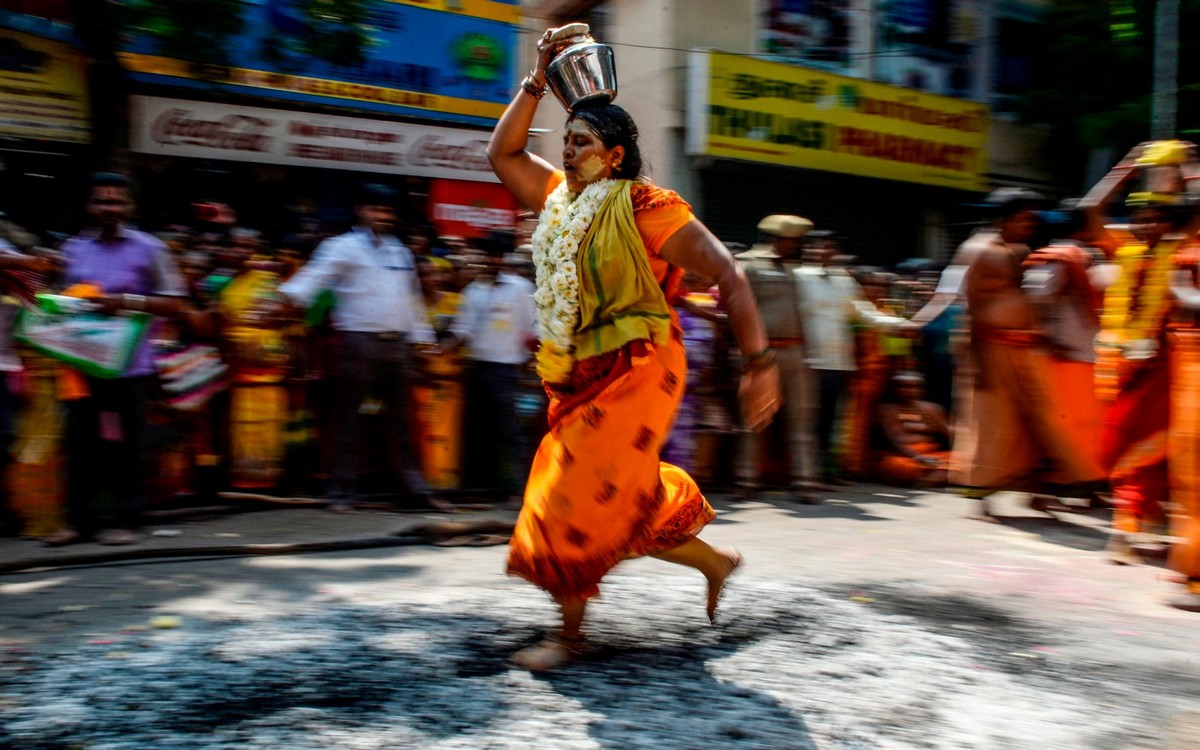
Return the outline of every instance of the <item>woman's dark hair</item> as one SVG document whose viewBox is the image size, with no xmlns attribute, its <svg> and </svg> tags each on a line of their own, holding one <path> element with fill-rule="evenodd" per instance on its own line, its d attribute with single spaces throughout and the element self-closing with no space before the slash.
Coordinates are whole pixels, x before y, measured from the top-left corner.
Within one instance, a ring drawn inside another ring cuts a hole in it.
<svg viewBox="0 0 1200 750">
<path fill-rule="evenodd" d="M 616 104 L 607 103 L 603 104 L 585 104 L 577 107 L 567 122 L 582 120 L 598 135 L 607 150 L 619 146 L 623 146 L 625 154 L 618 169 L 614 173 L 614 177 L 622 179 L 636 179 L 641 176 L 643 164 L 638 141 L 638 128 L 628 112 Z"/>
</svg>

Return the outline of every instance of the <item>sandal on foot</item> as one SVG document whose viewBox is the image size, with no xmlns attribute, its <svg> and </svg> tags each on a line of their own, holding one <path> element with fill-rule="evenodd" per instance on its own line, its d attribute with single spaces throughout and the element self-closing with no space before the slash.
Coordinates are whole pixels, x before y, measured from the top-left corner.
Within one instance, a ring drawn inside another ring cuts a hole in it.
<svg viewBox="0 0 1200 750">
<path fill-rule="evenodd" d="M 41 541 L 44 546 L 53 547 L 58 547 L 76 544 L 87 541 L 87 538 L 82 534 L 71 529 L 63 529 L 49 536 L 42 538 Z"/>
<path fill-rule="evenodd" d="M 979 498 L 975 512 L 968 512 L 966 518 L 993 524 L 999 524 L 1000 520 L 992 514 L 988 501 L 983 498 Z"/>
<path fill-rule="evenodd" d="M 757 484 L 746 482 L 739 482 L 735 484 L 732 495 L 734 500 L 741 501 L 746 501 L 754 499 L 761 489 Z"/>
<path fill-rule="evenodd" d="M 1200 613 L 1200 593 L 1194 593 L 1189 591 L 1175 596 L 1169 602 L 1172 607 L 1185 611 Z"/>
<path fill-rule="evenodd" d="M 577 660 L 587 654 L 589 649 L 584 638 L 566 638 L 556 635 L 546 637 L 537 643 L 522 649 L 511 656 L 509 662 L 515 666 L 533 672 L 542 672 L 555 669 Z"/>
<path fill-rule="evenodd" d="M 1074 512 L 1074 509 L 1064 504 L 1056 496 L 1041 494 L 1035 494 L 1030 497 L 1029 507 L 1036 511 L 1044 513 L 1053 517 L 1055 513 L 1069 513 Z"/>
<path fill-rule="evenodd" d="M 1137 565 L 1143 562 L 1133 549 L 1129 537 L 1123 533 L 1115 532 L 1110 537 L 1105 550 L 1105 555 L 1109 563 L 1116 565 Z"/>
<path fill-rule="evenodd" d="M 794 501 L 800 504 L 809 505 L 816 505 L 821 503 L 820 490 L 817 482 L 799 481 L 792 483 L 789 487 L 789 494 Z"/>
<path fill-rule="evenodd" d="M 716 614 L 719 601 L 724 591 L 725 584 L 730 576 L 739 569 L 743 562 L 743 557 L 735 548 L 728 552 L 729 567 L 724 576 L 717 582 L 710 580 L 708 584 L 706 613 L 711 624 L 716 624 Z"/>
</svg>

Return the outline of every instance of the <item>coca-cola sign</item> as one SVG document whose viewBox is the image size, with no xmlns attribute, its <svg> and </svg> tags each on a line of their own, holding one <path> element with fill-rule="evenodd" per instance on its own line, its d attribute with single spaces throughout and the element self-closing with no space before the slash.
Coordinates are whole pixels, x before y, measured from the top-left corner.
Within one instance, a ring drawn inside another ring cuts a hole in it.
<svg viewBox="0 0 1200 750">
<path fill-rule="evenodd" d="M 487 139 L 483 139 L 456 143 L 448 142 L 444 136 L 436 135 L 426 135 L 420 137 L 409 150 L 409 162 L 415 166 L 432 166 L 467 171 L 490 171 L 491 167 L 486 152 Z"/>
<path fill-rule="evenodd" d="M 209 148 L 264 153 L 268 153 L 272 138 L 265 133 L 275 124 L 272 120 L 246 115 L 230 114 L 215 120 L 199 118 L 192 110 L 172 108 L 159 115 L 153 123 L 151 137 L 158 143 L 171 145 L 182 144 Z"/>
<path fill-rule="evenodd" d="M 202 102 L 134 96 L 131 151 L 166 156 L 254 162 L 455 179 L 482 182 L 497 182 L 486 157 L 487 131 L 459 129 Z"/>
</svg>

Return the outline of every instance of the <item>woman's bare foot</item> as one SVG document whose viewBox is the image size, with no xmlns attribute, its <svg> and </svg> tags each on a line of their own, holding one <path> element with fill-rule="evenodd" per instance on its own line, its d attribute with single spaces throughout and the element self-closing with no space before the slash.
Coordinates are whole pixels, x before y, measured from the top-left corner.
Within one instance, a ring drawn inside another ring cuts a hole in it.
<svg viewBox="0 0 1200 750">
<path fill-rule="evenodd" d="M 742 555 L 735 549 L 718 550 L 717 554 L 723 558 L 725 563 L 721 573 L 715 576 L 708 577 L 707 604 L 706 611 L 711 624 L 716 624 L 716 610 L 726 581 L 741 565 L 743 561 Z"/>
<path fill-rule="evenodd" d="M 576 660 L 587 652 L 586 642 L 582 637 L 569 639 L 561 636 L 548 636 L 537 643 L 520 650 L 510 657 L 510 662 L 517 667 L 533 672 L 541 672 L 555 669 Z"/>
</svg>

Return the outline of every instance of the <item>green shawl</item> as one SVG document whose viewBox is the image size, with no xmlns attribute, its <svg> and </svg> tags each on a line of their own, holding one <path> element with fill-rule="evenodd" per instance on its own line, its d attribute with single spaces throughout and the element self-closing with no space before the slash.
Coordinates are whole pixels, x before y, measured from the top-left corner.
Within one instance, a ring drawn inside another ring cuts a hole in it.
<svg viewBox="0 0 1200 750">
<path fill-rule="evenodd" d="M 580 318 L 574 341 L 574 359 L 580 360 L 617 350 L 632 341 L 641 339 L 663 344 L 669 336 L 671 315 L 667 300 L 650 266 L 646 249 L 636 225 L 631 197 L 631 180 L 619 180 L 599 208 L 583 240 L 576 260 L 579 276 Z"/>
</svg>

